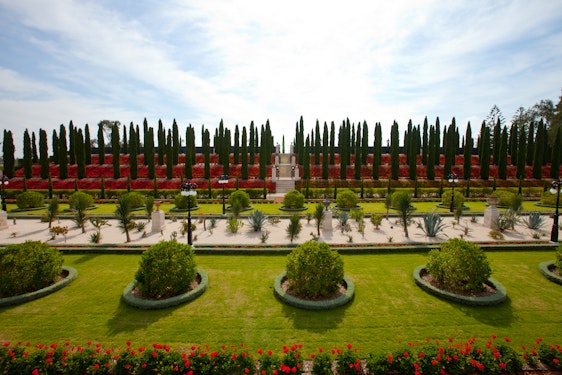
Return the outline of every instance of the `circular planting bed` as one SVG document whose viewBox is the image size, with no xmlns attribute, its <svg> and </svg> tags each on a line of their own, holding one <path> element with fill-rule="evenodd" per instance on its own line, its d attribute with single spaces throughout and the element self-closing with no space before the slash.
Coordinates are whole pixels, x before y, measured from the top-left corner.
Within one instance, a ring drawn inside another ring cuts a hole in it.
<svg viewBox="0 0 562 375">
<path fill-rule="evenodd" d="M 124 290 L 122 296 L 125 303 L 136 308 L 148 310 L 158 309 L 162 309 L 179 305 L 193 300 L 203 294 L 208 285 L 208 276 L 203 270 L 198 268 L 196 277 L 197 285 L 187 292 L 173 297 L 162 299 L 152 299 L 144 298 L 136 293 L 136 289 L 137 281 L 135 280 L 128 284 Z"/>
<path fill-rule="evenodd" d="M 562 285 L 562 276 L 556 273 L 555 274 L 556 268 L 554 261 L 547 261 L 539 264 L 539 269 L 542 274 L 549 280 L 558 284 Z"/>
<path fill-rule="evenodd" d="M 183 212 L 194 211 L 199 209 L 201 207 L 199 206 L 195 206 L 190 209 L 188 208 L 183 209 L 175 207 L 171 208 L 170 211 L 170 212 L 174 213 Z"/>
<path fill-rule="evenodd" d="M 67 266 L 62 267 L 63 270 L 58 281 L 48 287 L 44 288 L 31 292 L 16 296 L 8 297 L 4 298 L 0 298 L 0 307 L 20 304 L 41 298 L 52 293 L 61 289 L 71 283 L 78 276 L 78 272 L 75 268 Z"/>
<path fill-rule="evenodd" d="M 450 205 L 446 205 L 444 204 L 440 203 L 435 206 L 439 207 L 437 208 L 450 209 Z M 468 206 L 464 205 L 463 204 L 462 208 L 464 211 L 469 210 L 471 209 Z"/>
<path fill-rule="evenodd" d="M 350 211 L 354 209 L 362 209 L 364 208 L 359 205 L 358 205 L 354 207 L 343 207 L 335 206 L 336 211 L 337 210 L 344 211 Z"/>
<path fill-rule="evenodd" d="M 282 272 L 274 281 L 274 295 L 283 302 L 291 306 L 308 310 L 327 310 L 336 308 L 344 305 L 350 302 L 354 298 L 355 286 L 351 279 L 346 276 L 345 275 L 342 281 L 340 290 L 331 298 L 317 300 L 303 299 L 290 294 L 287 290 L 286 284 L 286 272 Z"/>
<path fill-rule="evenodd" d="M 425 265 L 420 265 L 413 270 L 413 277 L 415 282 L 420 288 L 429 293 L 450 301 L 472 306 L 490 306 L 499 304 L 503 302 L 507 299 L 507 293 L 503 285 L 493 278 L 489 278 L 486 283 L 486 288 L 483 293 L 476 295 L 470 295 L 458 294 L 441 289 L 433 285 L 428 281 L 426 276 L 429 275 L 426 270 Z"/>
<path fill-rule="evenodd" d="M 307 206 L 305 206 L 298 208 L 294 208 L 282 206 L 279 209 L 283 211 L 294 212 L 298 212 L 302 211 L 307 210 Z"/>
</svg>

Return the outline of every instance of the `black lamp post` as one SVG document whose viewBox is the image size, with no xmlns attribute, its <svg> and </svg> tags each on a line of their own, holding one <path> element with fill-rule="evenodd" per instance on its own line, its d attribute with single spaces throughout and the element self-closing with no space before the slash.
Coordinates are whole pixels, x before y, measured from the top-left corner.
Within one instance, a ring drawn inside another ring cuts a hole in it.
<svg viewBox="0 0 562 375">
<path fill-rule="evenodd" d="M 222 185 L 222 206 L 223 204 L 222 211 L 223 215 L 227 214 L 226 213 L 225 200 L 225 186 L 229 181 L 229 176 L 225 174 L 224 174 L 219 177 L 218 183 Z"/>
<path fill-rule="evenodd" d="M 551 242 L 558 242 L 559 226 L 559 212 L 560 196 L 560 192 L 562 185 L 562 178 L 558 179 L 560 180 L 556 180 L 552 182 L 550 192 L 553 194 L 557 194 L 556 204 L 556 208 L 555 212 L 553 225 L 551 233 Z"/>
<path fill-rule="evenodd" d="M 2 210 L 7 212 L 7 208 L 5 199 L 6 199 L 4 187 L 4 185 L 8 185 L 9 184 L 9 180 L 7 176 L 5 176 L 2 172 L 1 179 L 1 191 L 2 197 L 1 195 Z"/>
<path fill-rule="evenodd" d="M 450 207 L 450 212 L 454 212 L 454 206 L 455 208 L 454 201 L 454 191 L 455 183 L 458 183 L 458 177 L 456 174 L 452 173 L 448 176 L 448 179 L 449 183 L 452 183 L 452 193 Z"/>
<path fill-rule="evenodd" d="M 181 195 L 186 196 L 187 196 L 188 202 L 188 244 L 192 246 L 192 235 L 191 214 L 191 196 L 196 196 L 197 194 L 196 190 L 197 185 L 193 183 L 189 182 L 185 182 L 181 187 Z"/>
</svg>

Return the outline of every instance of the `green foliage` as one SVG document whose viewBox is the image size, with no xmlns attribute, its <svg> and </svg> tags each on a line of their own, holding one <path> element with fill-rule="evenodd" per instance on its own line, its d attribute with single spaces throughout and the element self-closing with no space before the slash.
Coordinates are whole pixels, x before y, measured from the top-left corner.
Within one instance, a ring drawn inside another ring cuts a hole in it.
<svg viewBox="0 0 562 375">
<path fill-rule="evenodd" d="M 191 195 L 185 196 L 181 194 L 177 194 L 174 199 L 174 203 L 176 208 L 181 209 L 188 209 L 190 206 L 192 209 L 197 206 L 197 198 L 195 195 Z M 189 199 L 189 203 L 191 204 L 188 204 L 188 198 Z"/>
<path fill-rule="evenodd" d="M 544 191 L 541 197 L 541 203 L 545 205 L 554 206 L 556 205 L 557 194 L 556 192 L 553 194 L 547 189 L 548 190 Z"/>
<path fill-rule="evenodd" d="M 69 203 L 70 208 L 74 209 L 77 207 L 81 210 L 85 210 L 92 206 L 94 202 L 93 198 L 90 194 L 83 192 L 79 191 L 73 193 L 68 200 L 68 205 Z"/>
<path fill-rule="evenodd" d="M 349 223 L 349 219 L 350 217 L 348 213 L 346 212 L 341 212 L 337 215 L 338 225 L 342 233 L 351 231 L 351 227 Z"/>
<path fill-rule="evenodd" d="M 337 373 L 343 375 L 350 375 L 361 374 L 363 373 L 361 365 L 361 358 L 357 352 L 353 348 L 351 344 L 348 344 L 346 350 L 342 350 L 340 349 L 336 350 L 337 354 L 336 361 L 337 359 Z"/>
<path fill-rule="evenodd" d="M 350 217 L 358 223 L 363 221 L 365 215 L 362 209 L 352 209 L 351 211 L 350 209 Z"/>
<path fill-rule="evenodd" d="M 119 222 L 119 226 L 123 231 L 126 235 L 126 242 L 130 242 L 130 236 L 129 231 L 134 225 L 132 213 L 132 209 L 126 196 L 121 195 L 118 200 L 118 203 L 114 212 L 114 216 Z"/>
<path fill-rule="evenodd" d="M 539 212 L 531 211 L 526 217 L 522 219 L 529 229 L 539 230 L 545 223 L 544 218 Z"/>
<path fill-rule="evenodd" d="M 508 207 L 513 207 L 516 194 L 511 191 L 507 190 L 496 190 L 492 195 L 492 196 L 496 196 L 499 200 L 497 205 L 499 206 Z"/>
<path fill-rule="evenodd" d="M 147 196 L 145 199 L 145 203 L 144 208 L 145 206 L 145 211 L 149 220 L 151 219 L 151 215 L 154 210 L 154 197 L 150 196 Z"/>
<path fill-rule="evenodd" d="M 498 228 L 501 232 L 507 229 L 514 229 L 514 228 L 516 224 L 519 220 L 518 212 L 514 210 L 510 207 L 508 210 L 503 213 L 500 214 L 497 221 Z"/>
<path fill-rule="evenodd" d="M 324 205 L 321 203 L 317 203 L 314 210 L 313 215 L 314 218 L 316 223 L 317 235 L 320 236 L 320 230 L 324 217 Z"/>
<path fill-rule="evenodd" d="M 435 249 L 430 251 L 426 269 L 435 279 L 442 288 L 455 291 L 478 292 L 483 290 L 483 284 L 487 281 L 491 274 L 491 269 L 485 253 L 480 247 L 472 243 L 458 239 L 451 239 L 441 245 L 441 249 Z"/>
<path fill-rule="evenodd" d="M 231 215 L 228 220 L 227 227 L 228 230 L 232 233 L 237 233 L 242 226 L 243 228 L 243 222 L 236 217 L 235 215 Z"/>
<path fill-rule="evenodd" d="M 238 206 L 242 208 L 243 209 L 250 206 L 250 199 L 249 195 L 245 191 L 239 190 L 237 190 L 229 195 L 229 202 L 231 206 L 238 204 Z"/>
<path fill-rule="evenodd" d="M 59 251 L 40 241 L 27 241 L 23 243 L 8 245 L 0 250 L 0 298 L 9 297 L 31 292 L 44 288 L 52 284 L 61 273 L 62 271 L 63 258 Z"/>
<path fill-rule="evenodd" d="M 134 277 L 138 282 L 138 288 L 144 297 L 159 299 L 172 297 L 189 291 L 190 285 L 195 279 L 197 272 L 197 268 L 192 249 L 190 245 L 181 244 L 174 240 L 172 241 L 163 241 L 150 247 L 142 255 L 139 267 Z"/>
<path fill-rule="evenodd" d="M 73 215 L 72 216 L 72 221 L 74 221 L 78 227 L 82 229 L 82 233 L 85 233 L 85 225 L 87 221 L 87 218 L 86 209 L 84 206 L 84 201 L 80 199 L 74 200 L 74 204 L 69 207 L 72 211 Z"/>
<path fill-rule="evenodd" d="M 290 221 L 288 226 L 286 230 L 288 235 L 289 235 L 291 243 L 293 242 L 294 238 L 296 238 L 299 234 L 302 228 L 302 224 L 300 222 L 300 217 L 298 214 L 294 214 L 290 217 Z"/>
<path fill-rule="evenodd" d="M 286 208 L 303 208 L 304 206 L 304 195 L 297 190 L 292 190 L 285 195 L 283 201 L 283 206 Z"/>
<path fill-rule="evenodd" d="M 558 270 L 562 270 L 562 245 L 561 245 L 557 247 L 555 253 L 555 266 L 556 266 Z"/>
<path fill-rule="evenodd" d="M 338 193 L 336 200 L 337 207 L 339 208 L 348 209 L 354 208 L 357 206 L 358 202 L 358 198 L 356 194 L 352 190 L 348 189 L 344 189 Z"/>
<path fill-rule="evenodd" d="M 52 222 L 57 219 L 59 212 L 59 206 L 58 201 L 55 197 L 49 202 L 45 215 L 46 220 L 49 224 L 49 228 L 51 228 Z"/>
<path fill-rule="evenodd" d="M 383 219 L 382 215 L 378 214 L 373 214 L 370 216 L 370 220 L 376 230 L 378 230 Z"/>
<path fill-rule="evenodd" d="M 25 209 L 41 207 L 44 205 L 44 197 L 42 193 L 31 191 L 23 192 L 17 195 L 16 200 L 17 207 L 20 209 Z"/>
<path fill-rule="evenodd" d="M 130 205 L 133 209 L 146 206 L 145 205 L 145 198 L 141 193 L 137 192 L 129 192 L 124 194 L 128 200 Z"/>
<path fill-rule="evenodd" d="M 448 191 L 444 191 L 441 197 L 441 204 L 447 207 L 450 207 L 452 194 L 452 190 L 446 190 Z M 454 200 L 455 208 L 459 206 L 460 204 L 464 205 L 464 201 L 465 199 L 462 193 L 461 193 L 459 189 L 455 190 Z"/>
<path fill-rule="evenodd" d="M 340 255 L 337 251 L 331 249 L 328 244 L 312 241 L 308 241 L 303 244 L 298 246 L 288 255 L 287 262 L 287 278 L 290 284 L 290 290 L 298 296 L 306 298 L 315 298 L 332 296 L 338 289 L 344 275 L 344 268 L 343 261 Z"/>
<path fill-rule="evenodd" d="M 248 217 L 249 224 L 253 230 L 254 231 L 256 232 L 261 231 L 267 219 L 266 218 L 265 214 L 260 210 L 254 210 Z"/>
<path fill-rule="evenodd" d="M 422 231 L 429 237 L 435 237 L 447 226 L 443 223 L 443 219 L 438 213 L 434 212 L 432 213 L 428 213 L 423 216 L 423 225 L 420 223 Z"/>
<path fill-rule="evenodd" d="M 490 237 L 496 240 L 503 240 L 504 238 L 504 236 L 502 232 L 498 230 L 493 230 L 489 232 L 489 237 Z"/>
<path fill-rule="evenodd" d="M 392 194 L 392 207 L 399 212 L 400 220 L 404 228 L 405 236 L 408 237 L 408 231 L 407 229 L 411 219 L 411 213 L 412 209 L 411 202 L 411 198 L 409 192 L 405 191 L 398 191 Z"/>
</svg>

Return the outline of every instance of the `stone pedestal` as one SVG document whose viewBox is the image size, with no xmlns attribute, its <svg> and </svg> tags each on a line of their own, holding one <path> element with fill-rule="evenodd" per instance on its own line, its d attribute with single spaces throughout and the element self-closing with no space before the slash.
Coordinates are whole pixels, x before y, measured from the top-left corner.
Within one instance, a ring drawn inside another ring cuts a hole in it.
<svg viewBox="0 0 562 375">
<path fill-rule="evenodd" d="M 151 219 L 152 225 L 152 229 L 150 230 L 154 233 L 155 232 L 161 232 L 164 228 L 165 230 L 165 216 L 164 211 L 158 210 L 153 212 L 152 211 Z"/>
<path fill-rule="evenodd" d="M 493 197 L 487 200 L 489 205 L 484 214 L 484 226 L 491 228 L 493 230 L 499 230 L 497 222 L 499 217 L 499 212 L 496 206 L 498 202 L 497 197 Z"/>
<path fill-rule="evenodd" d="M 7 212 L 0 210 L 0 230 L 8 229 L 7 216 Z"/>
<path fill-rule="evenodd" d="M 322 228 L 325 231 L 331 231 L 333 230 L 332 219 L 332 212 L 330 211 L 324 211 L 323 217 Z"/>
</svg>

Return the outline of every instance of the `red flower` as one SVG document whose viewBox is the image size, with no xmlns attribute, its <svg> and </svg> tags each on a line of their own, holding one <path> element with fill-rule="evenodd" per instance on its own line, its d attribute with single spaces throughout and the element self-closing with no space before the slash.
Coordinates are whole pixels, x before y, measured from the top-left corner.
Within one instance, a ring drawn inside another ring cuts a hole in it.
<svg viewBox="0 0 562 375">
<path fill-rule="evenodd" d="M 263 354 L 263 350 L 262 349 L 258 349 L 258 354 L 262 355 Z"/>
<path fill-rule="evenodd" d="M 435 360 L 432 360 L 431 362 L 433 366 L 435 366 L 439 363 Z"/>
<path fill-rule="evenodd" d="M 507 337 L 503 339 L 505 340 L 505 341 L 509 343 L 511 342 L 511 339 Z"/>
<path fill-rule="evenodd" d="M 153 351 L 152 353 L 152 357 L 154 358 L 157 358 L 158 355 L 157 352 Z"/>
<path fill-rule="evenodd" d="M 554 364 L 559 364 L 560 361 L 556 358 L 554 358 L 553 361 Z"/>
<path fill-rule="evenodd" d="M 409 353 L 408 352 L 404 352 L 403 355 L 404 357 L 408 357 L 409 355 Z"/>
<path fill-rule="evenodd" d="M 38 369 L 34 369 L 32 372 L 32 375 L 39 375 L 39 373 Z"/>
<path fill-rule="evenodd" d="M 311 355 L 312 360 L 313 359 L 317 356 L 313 353 Z"/>
<path fill-rule="evenodd" d="M 388 355 L 387 358 L 390 364 L 391 363 L 392 363 L 393 358 L 392 355 Z"/>
<path fill-rule="evenodd" d="M 507 367 L 505 363 L 501 362 L 500 361 L 499 365 L 502 369 L 506 369 L 506 367 Z"/>
<path fill-rule="evenodd" d="M 99 364 L 95 364 L 93 368 L 95 369 L 99 369 Z"/>
<path fill-rule="evenodd" d="M 348 349 L 351 349 L 352 348 L 352 344 L 348 343 L 347 346 Z"/>
</svg>

